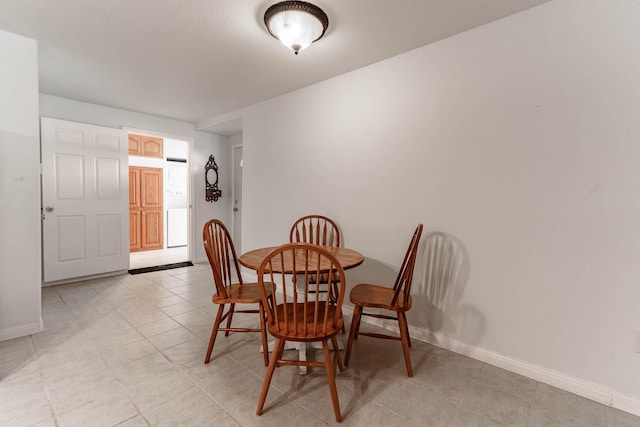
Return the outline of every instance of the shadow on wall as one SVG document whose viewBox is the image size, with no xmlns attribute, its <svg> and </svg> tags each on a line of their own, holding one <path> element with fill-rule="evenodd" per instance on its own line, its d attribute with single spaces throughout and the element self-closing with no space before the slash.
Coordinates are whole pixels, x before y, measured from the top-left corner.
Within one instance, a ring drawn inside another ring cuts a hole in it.
<svg viewBox="0 0 640 427">
<path fill-rule="evenodd" d="M 467 284 L 469 273 L 469 260 L 467 252 L 461 242 L 453 236 L 440 232 L 433 232 L 424 239 L 420 246 L 415 266 L 412 289 L 413 304 L 411 310 L 407 314 L 409 325 L 427 329 L 435 336 L 431 337 L 437 342 L 437 336 L 442 335 L 446 336 L 453 335 L 469 344 L 479 343 L 486 332 L 486 318 L 478 309 L 470 305 L 459 304 Z"/>
</svg>

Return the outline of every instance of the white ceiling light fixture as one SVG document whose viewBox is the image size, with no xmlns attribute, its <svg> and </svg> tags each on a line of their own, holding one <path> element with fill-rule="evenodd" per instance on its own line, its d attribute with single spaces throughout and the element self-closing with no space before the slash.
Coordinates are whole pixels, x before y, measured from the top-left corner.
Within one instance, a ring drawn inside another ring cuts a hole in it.
<svg viewBox="0 0 640 427">
<path fill-rule="evenodd" d="M 304 49 L 322 37 L 326 31 L 328 26 L 328 18 L 325 12 L 318 7 L 310 3 L 302 1 L 284 1 L 271 5 L 266 11 L 264 17 L 264 21 L 269 32 L 272 36 L 280 40 L 284 45 L 293 50 L 296 55 L 299 51 Z"/>
</svg>

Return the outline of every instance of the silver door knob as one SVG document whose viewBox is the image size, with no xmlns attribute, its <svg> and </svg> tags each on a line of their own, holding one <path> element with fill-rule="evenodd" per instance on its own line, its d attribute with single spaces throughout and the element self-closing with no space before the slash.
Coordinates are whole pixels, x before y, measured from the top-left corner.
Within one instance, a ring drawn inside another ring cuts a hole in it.
<svg viewBox="0 0 640 427">
<path fill-rule="evenodd" d="M 45 208 L 46 212 L 53 212 L 54 210 L 54 208 L 50 206 L 49 206 Z"/>
</svg>

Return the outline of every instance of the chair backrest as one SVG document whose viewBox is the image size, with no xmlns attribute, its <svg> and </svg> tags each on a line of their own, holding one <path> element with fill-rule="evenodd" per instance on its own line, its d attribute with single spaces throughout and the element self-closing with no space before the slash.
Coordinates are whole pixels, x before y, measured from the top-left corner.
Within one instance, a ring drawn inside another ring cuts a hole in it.
<svg viewBox="0 0 640 427">
<path fill-rule="evenodd" d="M 393 288 L 395 292 L 391 302 L 391 305 L 395 306 L 399 301 L 401 296 L 402 296 L 401 302 L 403 306 L 407 305 L 409 301 L 410 293 L 418 247 L 423 229 L 423 225 L 419 224 L 414 233 L 404 258 L 402 265 L 400 269 Z"/>
<path fill-rule="evenodd" d="M 327 217 L 319 215 L 308 215 L 297 220 L 293 225 L 290 232 L 290 242 L 299 242 L 310 243 L 322 246 L 327 246 L 340 247 L 340 234 L 339 229 L 334 221 Z"/>
<path fill-rule="evenodd" d="M 238 264 L 235 248 L 233 242 L 227 229 L 223 223 L 217 219 L 213 219 L 204 224 L 203 231 L 203 240 L 204 246 L 212 271 L 218 295 L 224 298 L 228 298 L 226 288 L 234 283 L 238 283 L 242 284 L 242 280 L 239 262 Z"/>
<path fill-rule="evenodd" d="M 263 304 L 266 310 L 269 329 L 272 333 L 301 340 L 307 340 L 333 332 L 337 332 L 342 326 L 342 307 L 346 284 L 344 270 L 336 258 L 323 248 L 310 243 L 289 243 L 274 249 L 263 261 L 258 271 L 258 282 Z M 312 277 L 327 273 L 330 282 L 336 285 L 329 287 L 330 298 L 324 298 L 317 292 L 308 292 L 315 287 Z M 271 286 L 277 287 L 268 299 L 266 290 Z"/>
</svg>

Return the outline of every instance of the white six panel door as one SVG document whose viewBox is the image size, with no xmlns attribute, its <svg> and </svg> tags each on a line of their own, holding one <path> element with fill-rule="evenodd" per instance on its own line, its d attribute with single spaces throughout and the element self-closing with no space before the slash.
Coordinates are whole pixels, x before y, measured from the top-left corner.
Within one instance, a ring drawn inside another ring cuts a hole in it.
<svg viewBox="0 0 640 427">
<path fill-rule="evenodd" d="M 129 227 L 128 184 L 128 144 L 126 132 L 122 130 L 47 118 L 41 118 L 41 129 L 43 173 L 43 236 L 44 282 L 50 282 L 129 269 Z"/>
</svg>

